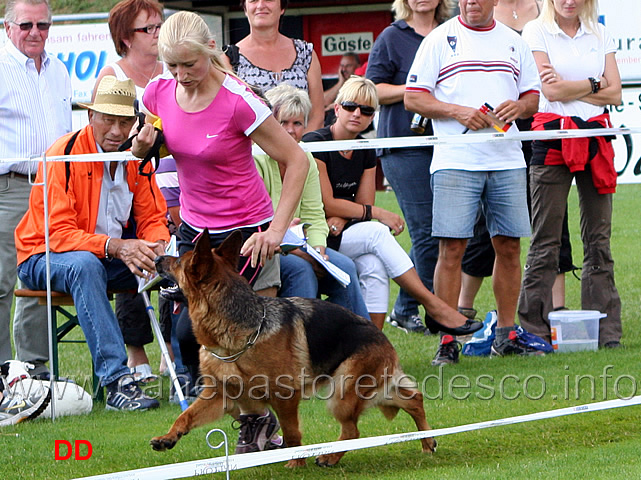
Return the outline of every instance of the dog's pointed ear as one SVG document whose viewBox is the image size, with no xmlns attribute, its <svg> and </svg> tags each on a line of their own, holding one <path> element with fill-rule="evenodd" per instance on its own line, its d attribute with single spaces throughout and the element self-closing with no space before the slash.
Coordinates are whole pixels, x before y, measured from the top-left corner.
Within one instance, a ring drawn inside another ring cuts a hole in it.
<svg viewBox="0 0 641 480">
<path fill-rule="evenodd" d="M 207 228 L 205 228 L 196 242 L 193 255 L 193 265 L 209 265 L 213 258 L 212 251 L 210 245 L 210 240 L 209 233 Z"/>
<path fill-rule="evenodd" d="M 240 251 L 243 243 L 243 238 L 242 234 L 239 230 L 235 230 L 224 240 L 220 246 L 215 249 L 215 253 L 223 258 L 236 269 L 238 265 L 238 260 L 240 255 Z"/>
</svg>

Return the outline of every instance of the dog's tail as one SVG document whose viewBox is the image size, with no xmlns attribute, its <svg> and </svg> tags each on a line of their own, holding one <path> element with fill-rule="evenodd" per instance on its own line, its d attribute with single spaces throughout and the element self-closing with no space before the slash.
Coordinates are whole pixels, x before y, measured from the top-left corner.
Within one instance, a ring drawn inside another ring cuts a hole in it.
<svg viewBox="0 0 641 480">
<path fill-rule="evenodd" d="M 390 381 L 386 383 L 383 398 L 386 400 L 377 406 L 383 414 L 389 420 L 393 420 L 398 413 L 400 406 L 397 400 L 401 398 L 409 399 L 419 393 L 417 389 L 417 385 L 415 380 L 404 373 L 398 364 L 396 365 Z"/>
</svg>

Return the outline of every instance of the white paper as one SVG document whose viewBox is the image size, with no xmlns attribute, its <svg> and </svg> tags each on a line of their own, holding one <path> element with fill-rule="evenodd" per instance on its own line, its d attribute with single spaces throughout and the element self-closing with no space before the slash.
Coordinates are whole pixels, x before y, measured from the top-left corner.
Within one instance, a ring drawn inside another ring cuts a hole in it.
<svg viewBox="0 0 641 480">
<path fill-rule="evenodd" d="M 311 256 L 324 268 L 344 287 L 345 287 L 351 283 L 351 279 L 347 273 L 327 260 L 317 251 L 311 246 L 307 244 L 306 239 L 305 230 L 311 224 L 307 223 L 301 223 L 288 229 L 281 244 L 281 249 L 286 253 L 297 247 L 287 249 L 286 251 L 283 247 L 284 243 L 287 246 L 295 244 Z"/>
</svg>

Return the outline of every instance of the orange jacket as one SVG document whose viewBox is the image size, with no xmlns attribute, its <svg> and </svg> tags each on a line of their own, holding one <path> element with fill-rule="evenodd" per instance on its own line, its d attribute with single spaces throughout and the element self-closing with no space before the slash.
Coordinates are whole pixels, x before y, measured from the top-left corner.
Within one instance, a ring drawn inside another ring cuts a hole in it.
<svg viewBox="0 0 641 480">
<path fill-rule="evenodd" d="M 104 162 L 52 162 L 47 164 L 49 215 L 50 248 L 52 252 L 89 251 L 104 259 L 107 235 L 95 233 L 104 168 Z M 156 184 L 155 177 L 145 177 L 138 174 L 139 162 L 129 161 L 125 167 L 129 189 L 133 194 L 133 216 L 136 223 L 136 237 L 147 241 L 169 240 L 166 217 L 167 208 L 164 198 Z M 33 255 L 45 252 L 43 186 L 34 186 L 31 191 L 28 210 L 16 228 L 15 235 L 18 265 Z M 78 132 L 69 154 L 79 154 L 98 153 L 92 128 L 89 124 Z M 47 156 L 62 155 L 74 133 L 70 133 L 57 140 L 47 151 Z M 43 172 L 40 164 L 35 182 L 41 182 Z"/>
</svg>

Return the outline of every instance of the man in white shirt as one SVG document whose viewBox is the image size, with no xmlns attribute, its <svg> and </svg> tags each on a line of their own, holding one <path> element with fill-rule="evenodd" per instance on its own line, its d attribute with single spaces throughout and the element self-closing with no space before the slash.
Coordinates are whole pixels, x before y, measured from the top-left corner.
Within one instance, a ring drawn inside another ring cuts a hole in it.
<svg viewBox="0 0 641 480">
<path fill-rule="evenodd" d="M 65 65 L 44 51 L 51 23 L 52 14 L 47 0 L 7 0 L 3 25 L 9 38 L 0 51 L 0 149 L 0 363 L 13 358 L 9 334 L 10 312 L 16 278 L 16 253 L 14 239 L 15 227 L 26 211 L 31 188 L 29 176 L 34 177 L 38 164 L 10 160 L 41 155 L 57 138 L 71 130 L 71 84 Z M 18 358 L 38 364 L 41 371 L 31 372 L 36 374 L 47 373 L 43 363 L 48 357 L 48 344 L 46 340 L 29 334 L 29 328 L 19 328 L 21 334 L 14 337 Z M 14 326 L 46 318 L 46 308 L 37 305 L 37 299 L 16 298 Z"/>
<path fill-rule="evenodd" d="M 483 206 L 496 255 L 493 284 L 498 313 L 497 336 L 491 351 L 496 355 L 536 353 L 520 343 L 513 332 L 521 277 L 520 254 L 520 237 L 530 236 L 530 229 L 527 203 L 525 164 L 519 141 L 469 144 L 448 144 L 435 146 L 431 169 L 434 200 L 432 235 L 439 238 L 439 256 L 434 279 L 435 293 L 453 308 L 457 308 L 461 282 L 461 262 L 468 239 L 473 236 L 473 229 L 479 206 Z M 540 85 L 535 63 L 527 44 L 513 31 L 493 19 L 494 7 L 499 0 L 459 0 L 461 14 L 434 30 L 421 44 L 407 78 L 405 104 L 407 109 L 432 119 L 435 135 L 445 135 L 494 131 L 495 122 L 480 109 L 485 103 L 493 107 L 500 124 L 529 117 L 537 111 Z M 433 365 L 443 364 L 438 358 L 442 350 L 455 350 L 455 341 L 451 337 L 443 339 Z"/>
</svg>

